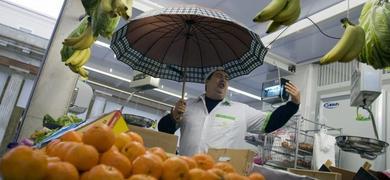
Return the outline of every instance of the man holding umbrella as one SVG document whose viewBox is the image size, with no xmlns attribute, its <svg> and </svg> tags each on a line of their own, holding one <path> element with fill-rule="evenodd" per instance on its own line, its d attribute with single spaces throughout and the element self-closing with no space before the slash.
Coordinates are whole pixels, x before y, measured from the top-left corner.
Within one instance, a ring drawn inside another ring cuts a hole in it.
<svg viewBox="0 0 390 180">
<path fill-rule="evenodd" d="M 191 99 L 186 102 L 182 99 L 177 102 L 171 113 L 163 117 L 158 124 L 158 130 L 172 134 L 180 127 L 181 133 L 179 151 L 180 155 L 192 155 L 201 152 L 206 152 L 208 148 L 245 148 L 244 139 L 246 132 L 263 132 L 268 133 L 276 130 L 281 127 L 298 111 L 300 102 L 300 93 L 298 88 L 291 83 L 286 83 L 286 90 L 291 96 L 291 100 L 284 105 L 279 107 L 272 113 L 268 114 L 241 103 L 232 101 L 226 98 L 229 77 L 223 68 L 217 68 L 209 73 L 205 81 L 205 94 L 195 99 Z"/>
</svg>

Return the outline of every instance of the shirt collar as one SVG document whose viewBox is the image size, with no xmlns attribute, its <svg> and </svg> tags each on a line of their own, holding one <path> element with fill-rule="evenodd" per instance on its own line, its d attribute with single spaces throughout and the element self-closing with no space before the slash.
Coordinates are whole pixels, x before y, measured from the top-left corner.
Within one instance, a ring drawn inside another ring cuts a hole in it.
<svg viewBox="0 0 390 180">
<path fill-rule="evenodd" d="M 221 104 L 225 105 L 229 105 L 230 107 L 231 103 L 231 100 L 228 99 L 228 97 L 225 97 L 221 102 Z M 204 102 L 205 98 L 205 94 L 201 94 L 203 95 L 199 96 L 197 100 L 199 101 L 203 100 Z"/>
</svg>

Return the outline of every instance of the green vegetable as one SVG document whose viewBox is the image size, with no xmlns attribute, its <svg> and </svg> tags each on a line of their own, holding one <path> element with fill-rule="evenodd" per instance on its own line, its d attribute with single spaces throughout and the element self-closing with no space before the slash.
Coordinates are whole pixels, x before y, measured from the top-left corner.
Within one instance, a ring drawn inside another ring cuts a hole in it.
<svg viewBox="0 0 390 180">
<path fill-rule="evenodd" d="M 376 69 L 390 67 L 390 4 L 388 1 L 378 0 L 368 0 L 364 6 L 361 13 L 359 20 L 360 26 L 365 30 L 366 36 L 366 43 L 362 50 L 361 54 L 359 56 L 358 60 L 362 62 L 370 65 Z"/>
<path fill-rule="evenodd" d="M 45 127 L 52 129 L 58 128 L 72 124 L 77 123 L 82 121 L 83 120 L 74 115 L 73 114 L 69 115 L 64 115 L 56 119 L 52 118 L 50 115 L 46 114 L 43 119 L 43 123 Z"/>
<path fill-rule="evenodd" d="M 83 18 L 83 19 L 76 29 L 73 30 L 68 37 L 77 37 L 81 35 L 87 28 L 88 27 L 89 19 L 88 21 L 89 16 L 87 16 Z M 68 46 L 63 45 L 63 46 L 60 53 L 61 55 L 61 60 L 64 62 L 73 54 L 75 50 L 72 48 Z"/>
<path fill-rule="evenodd" d="M 110 39 L 112 35 L 120 20 L 120 16 L 111 14 L 112 13 L 107 13 L 103 10 L 101 6 L 98 6 L 98 7 L 93 16 L 92 21 L 92 25 L 94 37 L 100 35 L 106 38 Z"/>
<path fill-rule="evenodd" d="M 81 0 L 83 6 L 87 15 L 92 16 L 93 14 L 96 10 L 100 1 L 98 0 Z"/>
</svg>

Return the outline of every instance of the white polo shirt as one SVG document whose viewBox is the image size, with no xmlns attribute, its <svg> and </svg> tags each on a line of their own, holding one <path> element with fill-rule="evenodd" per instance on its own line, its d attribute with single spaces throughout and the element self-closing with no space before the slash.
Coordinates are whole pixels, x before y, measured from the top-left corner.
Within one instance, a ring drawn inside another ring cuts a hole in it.
<svg viewBox="0 0 390 180">
<path fill-rule="evenodd" d="M 264 129 L 268 121 L 269 114 L 255 109 L 245 104 L 227 100 L 226 98 L 216 105 L 214 109 L 209 114 L 205 104 L 204 95 L 203 95 L 198 98 L 189 100 L 187 102 L 186 110 L 183 116 L 182 122 L 179 124 L 181 133 L 179 148 L 179 153 L 182 155 L 192 155 L 201 152 L 205 153 L 210 148 L 245 148 L 245 135 L 247 131 L 252 132 L 262 132 Z"/>
</svg>

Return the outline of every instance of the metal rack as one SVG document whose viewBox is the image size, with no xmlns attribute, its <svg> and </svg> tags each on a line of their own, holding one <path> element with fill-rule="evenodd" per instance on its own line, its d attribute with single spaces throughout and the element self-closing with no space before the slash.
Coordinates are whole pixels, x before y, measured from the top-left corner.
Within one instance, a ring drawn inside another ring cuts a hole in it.
<svg viewBox="0 0 390 180">
<path fill-rule="evenodd" d="M 329 131 L 335 131 L 339 134 L 342 134 L 342 128 L 335 128 L 313 121 L 306 119 L 299 115 L 294 115 L 289 121 L 288 123 L 278 130 L 274 132 L 266 134 L 258 134 L 255 136 L 245 138 L 247 142 L 257 146 L 260 152 L 259 157 L 261 159 L 259 164 L 281 169 L 294 168 L 311 169 L 312 153 L 313 146 L 314 140 L 314 133 L 318 132 L 321 128 L 325 128 Z M 315 127 L 312 129 L 303 129 L 302 126 L 304 122 L 315 124 Z M 338 155 L 336 164 L 338 164 L 340 160 Z"/>
</svg>

